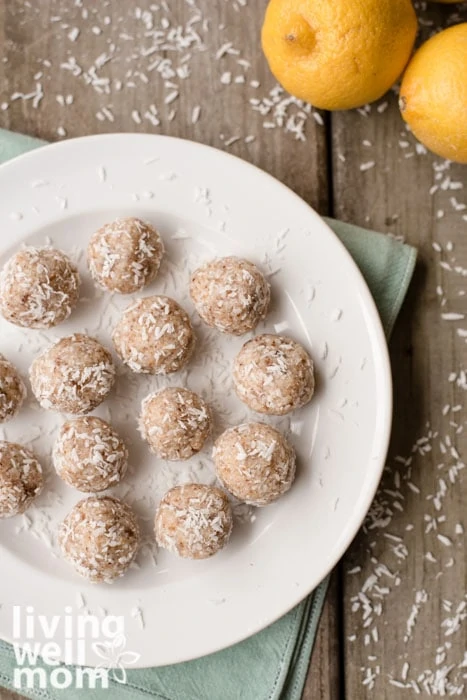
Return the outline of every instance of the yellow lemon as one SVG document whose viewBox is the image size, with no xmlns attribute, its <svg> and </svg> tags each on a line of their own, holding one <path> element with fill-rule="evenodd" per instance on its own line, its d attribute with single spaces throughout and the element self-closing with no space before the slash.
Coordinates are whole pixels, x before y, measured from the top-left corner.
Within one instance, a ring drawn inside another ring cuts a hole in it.
<svg viewBox="0 0 467 700">
<path fill-rule="evenodd" d="M 287 91 L 319 108 L 334 110 L 354 108 L 378 99 L 389 89 L 402 73 L 411 55 L 417 29 L 416 16 L 410 0 L 269 0 L 262 31 L 262 45 L 272 73 Z"/>
<path fill-rule="evenodd" d="M 411 60 L 403 77 L 400 93 L 399 103 L 403 118 L 409 125 L 415 136 L 432 151 L 445 158 L 467 164 L 467 23 L 462 23 L 442 31 L 425 42 Z"/>
</svg>

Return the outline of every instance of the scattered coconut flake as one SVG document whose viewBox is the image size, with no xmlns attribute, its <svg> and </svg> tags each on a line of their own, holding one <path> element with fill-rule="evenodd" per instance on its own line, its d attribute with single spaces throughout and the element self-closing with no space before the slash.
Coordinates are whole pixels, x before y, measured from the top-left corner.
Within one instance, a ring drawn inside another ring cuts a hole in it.
<svg viewBox="0 0 467 700">
<path fill-rule="evenodd" d="M 139 624 L 141 629 L 145 629 L 145 622 L 142 610 L 138 605 L 131 610 L 131 615 Z"/>
<path fill-rule="evenodd" d="M 446 313 L 442 313 L 441 316 L 443 320 L 452 321 L 463 320 L 465 317 L 465 315 L 461 313 L 452 312 L 448 312 Z"/>
<path fill-rule="evenodd" d="M 342 317 L 343 313 L 342 309 L 338 308 L 333 311 L 331 315 L 331 321 L 335 322 L 339 321 Z"/>
</svg>

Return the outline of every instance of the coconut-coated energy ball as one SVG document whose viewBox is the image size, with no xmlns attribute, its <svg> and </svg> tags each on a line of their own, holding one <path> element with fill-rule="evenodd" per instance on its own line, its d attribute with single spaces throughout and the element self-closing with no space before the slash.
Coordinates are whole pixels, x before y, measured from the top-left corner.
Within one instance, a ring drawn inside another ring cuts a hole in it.
<svg viewBox="0 0 467 700">
<path fill-rule="evenodd" d="M 125 310 L 113 333 L 113 341 L 118 355 L 135 373 L 166 374 L 175 372 L 181 369 L 189 359 L 194 349 L 195 339 L 188 313 L 171 297 L 157 295 L 138 299 Z"/>
<path fill-rule="evenodd" d="M 255 328 L 261 319 L 266 315 L 270 300 L 270 286 L 258 268 L 253 263 L 237 257 L 231 256 L 210 261 L 195 271 L 192 276 L 190 286 L 190 295 L 199 314 L 206 324 L 217 329 L 222 332 L 237 335 L 241 335 Z"/>
<path fill-rule="evenodd" d="M 2 355 L 0 355 L 0 422 L 5 422 L 10 420 L 17 415 L 21 407 L 26 396 L 26 388 L 16 368 Z"/>
<path fill-rule="evenodd" d="M 41 466 L 31 451 L 18 444 L 4 441 L 0 441 L 0 518 L 7 518 L 24 512 L 43 489 L 43 474 Z"/>
<path fill-rule="evenodd" d="M 166 493 L 160 504 L 156 515 L 155 524 L 156 539 L 159 546 L 177 554 L 182 558 L 201 559 L 207 558 L 215 554 L 227 544 L 232 530 L 233 520 L 231 506 L 225 493 L 218 488 L 204 485 L 192 483 L 174 487 Z"/>
<path fill-rule="evenodd" d="M 240 399 L 256 412 L 273 415 L 283 415 L 303 406 L 311 400 L 315 386 L 312 360 L 302 345 L 288 337 L 269 334 L 262 334 L 245 343 L 234 361 L 233 374 L 235 390 Z"/>
<path fill-rule="evenodd" d="M 109 583 L 126 572 L 135 557 L 140 541 L 140 529 L 135 514 L 124 502 L 113 497 L 105 496 L 92 496 L 77 502 L 60 526 L 58 536 L 59 544 L 64 557 L 80 575 L 92 582 L 104 582 Z"/>
<path fill-rule="evenodd" d="M 78 302 L 80 281 L 77 269 L 63 252 L 49 247 L 34 248 L 29 246 L 21 249 L 6 263 L 0 275 L 0 310 L 5 319 L 16 325 L 29 328 L 43 329 L 55 326 L 67 319 Z"/>
<path fill-rule="evenodd" d="M 213 454 L 216 473 L 223 486 L 238 499 L 252 505 L 263 506 L 273 502 L 289 490 L 295 477 L 296 461 L 294 449 L 282 434 L 270 425 L 258 422 L 250 422 L 228 429 L 216 441 Z"/>
<path fill-rule="evenodd" d="M 150 395 L 143 400 L 140 421 L 140 430 L 143 437 L 148 443 L 152 451 L 163 459 L 170 460 L 185 460 L 201 450 L 211 430 L 211 415 L 209 407 L 199 395 L 185 388 L 169 387 Z"/>
<path fill-rule="evenodd" d="M 110 424 L 95 415 L 70 419 L 62 425 L 53 449 L 53 462 L 58 475 L 69 485 L 85 493 L 94 493 L 102 491 L 119 483 L 126 473 L 128 465 L 128 450 L 123 440 Z"/>
<path fill-rule="evenodd" d="M 71 414 L 85 414 L 97 407 L 108 395 L 114 383 L 115 377 L 115 368 L 110 352 L 95 339 L 83 334 L 75 334 L 61 339 L 36 358 L 30 367 L 30 379 L 33 393 L 43 408 Z"/>
<path fill-rule="evenodd" d="M 159 234 L 153 226 L 137 218 L 119 218 L 114 221 L 103 226 L 92 235 L 87 251 L 87 262 L 92 276 L 99 286 L 109 291 L 125 294 L 130 294 L 141 290 L 155 278 L 159 269 L 164 252 L 163 242 Z"/>
</svg>

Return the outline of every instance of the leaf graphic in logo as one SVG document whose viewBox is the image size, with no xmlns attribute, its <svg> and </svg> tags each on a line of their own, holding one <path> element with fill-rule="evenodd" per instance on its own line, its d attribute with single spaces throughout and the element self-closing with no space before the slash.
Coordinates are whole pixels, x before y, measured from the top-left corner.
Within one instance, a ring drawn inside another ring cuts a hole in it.
<svg viewBox="0 0 467 700">
<path fill-rule="evenodd" d="M 105 661 L 111 663 L 113 656 L 113 643 L 108 641 L 104 642 L 92 642 L 92 649 L 97 656 Z"/>
<path fill-rule="evenodd" d="M 117 668 L 112 669 L 112 676 L 115 681 L 121 684 L 126 684 L 127 678 L 127 674 L 125 668 L 119 665 Z"/>
<path fill-rule="evenodd" d="M 125 635 L 122 633 L 117 633 L 113 638 L 111 643 L 112 647 L 112 649 L 118 654 L 125 650 L 127 640 L 126 639 Z"/>
<path fill-rule="evenodd" d="M 135 652 L 129 651 L 125 651 L 119 656 L 119 661 L 122 665 L 126 666 L 136 664 L 140 657 L 140 654 Z"/>
<path fill-rule="evenodd" d="M 111 641 L 101 642 L 96 642 L 92 644 L 92 649 L 104 662 L 97 667 L 112 671 L 112 678 L 120 684 L 126 684 L 127 680 L 126 666 L 136 664 L 140 657 L 140 653 L 125 650 L 126 642 L 126 637 L 122 634 L 117 634 Z"/>
</svg>

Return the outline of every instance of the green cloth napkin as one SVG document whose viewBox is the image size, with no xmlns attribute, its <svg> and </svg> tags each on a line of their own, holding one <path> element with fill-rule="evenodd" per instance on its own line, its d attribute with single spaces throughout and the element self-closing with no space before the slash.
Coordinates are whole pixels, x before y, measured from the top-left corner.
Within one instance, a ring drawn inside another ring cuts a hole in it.
<svg viewBox="0 0 467 700">
<path fill-rule="evenodd" d="M 173 666 L 127 671 L 127 681 L 125 685 L 114 682 L 109 690 L 91 691 L 68 688 L 62 692 L 52 688 L 44 689 L 21 690 L 22 695 L 32 698 L 81 700 L 85 697 L 101 698 L 110 697 L 114 700 L 153 698 L 160 700 L 300 700 L 328 584 L 328 577 L 301 603 L 282 618 L 256 635 L 232 647 L 206 657 Z M 416 250 L 387 236 L 331 219 L 326 220 L 350 252 L 361 271 L 376 301 L 385 331 L 389 336 L 407 290 L 415 266 Z M 45 142 L 0 129 L 0 164 L 31 149 L 43 146 Z M 0 685 L 12 688 L 15 657 L 11 645 L 0 640 Z"/>
</svg>

